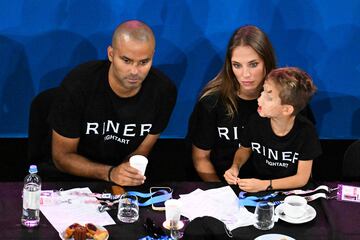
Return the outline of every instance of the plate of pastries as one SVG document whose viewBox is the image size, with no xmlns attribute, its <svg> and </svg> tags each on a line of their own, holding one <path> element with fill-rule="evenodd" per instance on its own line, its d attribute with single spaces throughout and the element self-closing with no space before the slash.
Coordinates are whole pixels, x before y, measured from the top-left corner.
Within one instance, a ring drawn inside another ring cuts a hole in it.
<svg viewBox="0 0 360 240">
<path fill-rule="evenodd" d="M 64 230 L 60 235 L 61 239 L 66 240 L 107 240 L 109 236 L 108 232 L 104 227 L 95 225 L 91 223 L 88 223 L 84 225 L 82 225 L 78 223 L 73 223 Z"/>
</svg>

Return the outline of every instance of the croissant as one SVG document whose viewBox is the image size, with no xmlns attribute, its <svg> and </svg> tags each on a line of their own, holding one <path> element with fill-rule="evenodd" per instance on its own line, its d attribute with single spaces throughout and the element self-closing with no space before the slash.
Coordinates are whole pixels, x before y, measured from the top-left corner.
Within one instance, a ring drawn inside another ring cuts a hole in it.
<svg viewBox="0 0 360 240">
<path fill-rule="evenodd" d="M 108 237 L 108 233 L 106 230 L 102 230 L 97 227 L 93 224 L 92 223 L 88 223 L 84 226 L 78 223 L 75 223 L 66 228 L 66 229 L 64 233 L 64 239 L 83 240 L 91 239 L 96 240 L 104 240 Z"/>
<path fill-rule="evenodd" d="M 75 223 L 66 228 L 64 236 L 67 240 L 68 239 L 72 237 L 75 231 L 75 228 L 82 225 L 79 225 L 81 224 Z"/>
<path fill-rule="evenodd" d="M 88 224 L 85 224 L 85 227 L 87 231 L 87 234 L 86 234 L 88 238 L 93 238 L 94 235 L 97 230 L 97 228 L 94 224 L 90 223 L 86 223 Z"/>
<path fill-rule="evenodd" d="M 85 227 L 80 225 L 81 226 L 78 226 L 76 227 L 74 232 L 73 235 L 74 240 L 86 240 L 86 235 L 87 231 Z"/>
</svg>

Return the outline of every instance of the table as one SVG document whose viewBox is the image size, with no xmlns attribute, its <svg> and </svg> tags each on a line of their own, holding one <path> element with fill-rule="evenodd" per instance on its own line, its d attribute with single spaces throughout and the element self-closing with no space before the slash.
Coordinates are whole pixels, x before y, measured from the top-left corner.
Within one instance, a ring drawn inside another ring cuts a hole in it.
<svg viewBox="0 0 360 240">
<path fill-rule="evenodd" d="M 299 239 L 360 239 L 360 204 L 356 203 L 342 202 L 335 200 L 328 200 L 322 199 L 308 203 L 317 210 L 317 217 L 313 220 L 307 223 L 301 224 L 292 224 L 284 222 L 280 220 L 275 224 L 274 228 L 268 231 L 262 231 L 257 229 L 252 226 L 238 228 L 233 231 L 234 239 L 253 239 L 260 235 L 268 233 L 281 233 Z M 1 239 L 59 239 L 58 233 L 42 214 L 39 228 L 29 229 L 23 227 L 20 222 L 22 207 L 22 198 L 21 198 L 23 182 L 2 182 L 0 185 L 0 212 L 2 215 L 0 219 L 0 223 L 2 227 L 1 234 Z M 160 227 L 165 218 L 165 213 L 152 210 L 151 207 L 144 207 L 140 209 L 140 220 L 132 224 L 121 223 L 116 217 L 116 210 L 108 211 L 117 224 L 106 227 L 110 234 L 110 239 L 137 239 L 146 235 L 143 223 L 148 216 Z M 174 189 L 174 198 L 178 198 L 179 194 L 188 193 L 198 188 L 205 190 L 226 185 L 222 183 L 184 182 L 168 182 L 170 183 L 152 184 L 152 186 L 168 186 Z M 78 187 L 88 187 L 94 192 L 102 192 L 111 189 L 111 184 L 104 182 L 95 182 L 51 182 L 43 184 L 43 189 L 68 189 Z M 148 191 L 150 185 L 133 188 L 129 188 L 126 190 Z M 324 183 L 329 186 L 334 186 L 338 183 Z M 351 185 L 360 185 L 360 183 L 352 183 Z M 253 212 L 253 208 L 248 209 Z"/>
</svg>

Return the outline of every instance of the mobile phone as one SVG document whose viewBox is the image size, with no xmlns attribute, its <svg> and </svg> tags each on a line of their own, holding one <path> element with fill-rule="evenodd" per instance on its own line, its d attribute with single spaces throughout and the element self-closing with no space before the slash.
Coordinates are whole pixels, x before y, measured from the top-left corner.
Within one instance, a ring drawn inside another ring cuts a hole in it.
<svg viewBox="0 0 360 240">
<path fill-rule="evenodd" d="M 173 190 L 169 187 L 151 187 L 150 189 L 150 193 L 152 193 L 156 192 L 160 190 L 164 190 L 168 192 L 169 193 L 173 192 L 171 191 Z M 165 210 L 165 207 L 164 202 L 158 202 L 160 203 L 156 203 L 152 204 L 152 209 L 155 210 L 161 211 Z M 164 193 L 158 192 L 151 196 L 151 198 L 162 194 Z"/>
</svg>

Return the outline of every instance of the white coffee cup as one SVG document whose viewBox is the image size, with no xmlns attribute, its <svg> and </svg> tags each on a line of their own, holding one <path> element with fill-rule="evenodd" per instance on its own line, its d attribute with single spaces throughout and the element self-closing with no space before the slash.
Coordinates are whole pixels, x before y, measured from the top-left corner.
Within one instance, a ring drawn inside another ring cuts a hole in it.
<svg viewBox="0 0 360 240">
<path fill-rule="evenodd" d="M 140 155 L 135 155 L 131 157 L 130 156 L 129 162 L 131 167 L 135 168 L 141 172 L 143 176 L 144 174 L 145 176 L 145 171 L 148 163 L 148 159 L 144 156 Z"/>
<path fill-rule="evenodd" d="M 166 201 L 165 202 L 165 208 L 166 222 L 170 225 L 171 221 L 177 227 L 180 220 L 182 203 L 181 204 L 180 200 L 174 199 L 170 199 Z"/>
<path fill-rule="evenodd" d="M 300 196 L 289 196 L 284 199 L 284 205 L 283 209 L 286 216 L 293 218 L 300 218 L 304 216 L 306 212 L 307 208 L 307 202 L 305 198 Z"/>
</svg>

